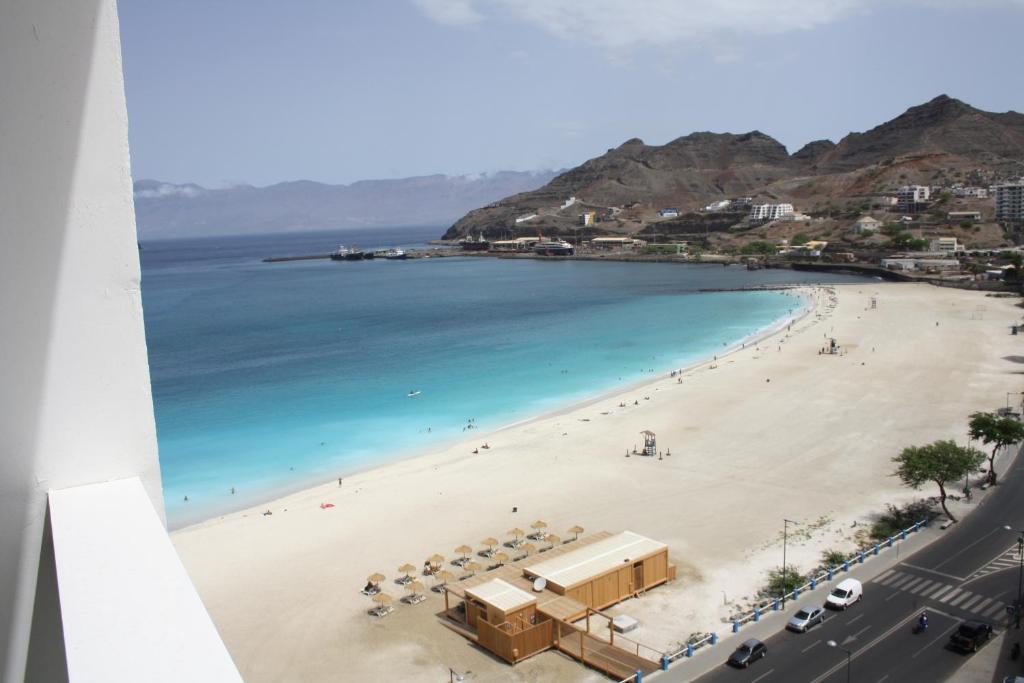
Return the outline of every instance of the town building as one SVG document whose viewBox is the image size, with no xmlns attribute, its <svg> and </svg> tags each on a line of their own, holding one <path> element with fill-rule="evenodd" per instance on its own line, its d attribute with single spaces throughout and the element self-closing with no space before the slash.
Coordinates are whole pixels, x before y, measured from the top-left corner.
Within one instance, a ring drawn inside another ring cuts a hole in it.
<svg viewBox="0 0 1024 683">
<path fill-rule="evenodd" d="M 872 199 L 872 206 L 884 209 L 890 209 L 895 208 L 898 204 L 898 199 L 893 196 L 877 196 Z"/>
<path fill-rule="evenodd" d="M 752 222 L 768 222 L 793 213 L 794 209 L 793 205 L 788 203 L 781 203 L 779 204 L 755 204 L 751 206 L 751 210 L 748 219 Z"/>
<path fill-rule="evenodd" d="M 596 211 L 586 211 L 578 215 L 579 225 L 586 226 L 592 226 L 596 224 L 597 220 L 597 215 Z"/>
<path fill-rule="evenodd" d="M 997 221 L 1016 222 L 1024 222 L 1024 180 L 1011 183 L 1006 183 L 995 186 L 995 213 Z"/>
<path fill-rule="evenodd" d="M 658 211 L 658 215 L 663 218 L 674 218 L 680 216 L 680 209 L 672 207 L 663 208 Z"/>
<path fill-rule="evenodd" d="M 952 189 L 954 196 L 962 198 L 973 198 L 984 199 L 988 197 L 989 193 L 987 188 L 981 187 L 974 187 L 958 185 L 954 185 Z"/>
<path fill-rule="evenodd" d="M 956 237 L 938 237 L 930 241 L 930 251 L 936 253 L 951 254 L 956 252 L 962 250 L 963 245 L 959 244 Z"/>
<path fill-rule="evenodd" d="M 636 239 L 629 237 L 605 236 L 607 237 L 595 237 L 589 241 L 590 246 L 597 250 L 630 249 L 636 249 L 643 248 L 647 243 L 643 240 Z"/>
<path fill-rule="evenodd" d="M 900 187 L 897 191 L 896 195 L 897 201 L 897 207 L 899 211 L 915 212 L 926 207 L 930 197 L 930 190 L 929 186 L 909 185 Z"/>
<path fill-rule="evenodd" d="M 490 247 L 491 251 L 509 252 L 532 252 L 534 246 L 542 239 L 536 236 L 529 237 L 520 237 L 515 239 L 494 241 L 490 243 Z"/>
<path fill-rule="evenodd" d="M 806 222 L 811 220 L 811 216 L 798 212 L 793 212 L 779 216 L 777 220 L 788 222 Z"/>
<path fill-rule="evenodd" d="M 956 271 L 960 270 L 960 264 L 958 260 L 954 259 L 922 258 L 888 258 L 881 259 L 880 266 L 889 270 L 906 271 Z"/>
<path fill-rule="evenodd" d="M 711 203 L 705 207 L 705 211 L 713 213 L 727 210 L 731 205 L 731 200 L 726 199 Z"/>
<path fill-rule="evenodd" d="M 955 222 L 962 222 L 964 221 L 977 222 L 982 220 L 981 211 L 953 211 L 947 213 L 947 220 Z"/>
<path fill-rule="evenodd" d="M 853 229 L 856 234 L 871 234 L 877 232 L 882 226 L 882 222 L 870 216 L 863 216 L 854 223 Z"/>
</svg>

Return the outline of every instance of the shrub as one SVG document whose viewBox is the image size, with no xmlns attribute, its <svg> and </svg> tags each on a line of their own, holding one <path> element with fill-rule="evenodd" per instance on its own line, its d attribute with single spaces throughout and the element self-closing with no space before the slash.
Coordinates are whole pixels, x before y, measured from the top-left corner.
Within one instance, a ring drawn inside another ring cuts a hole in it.
<svg viewBox="0 0 1024 683">
<path fill-rule="evenodd" d="M 809 578 L 798 572 L 795 567 L 791 565 L 787 565 L 787 570 L 783 578 L 783 571 L 781 567 L 770 570 L 768 574 L 768 582 L 762 592 L 769 596 L 778 596 L 784 593 L 788 593 L 797 588 L 802 586 L 808 582 Z"/>
<path fill-rule="evenodd" d="M 933 518 L 934 514 L 930 503 L 924 500 L 919 500 L 907 504 L 900 508 L 892 505 L 888 505 L 885 512 L 880 515 L 879 519 L 874 522 L 869 533 L 871 538 L 876 541 L 884 540 L 896 534 L 920 521 Z"/>
<path fill-rule="evenodd" d="M 821 557 L 822 566 L 826 568 L 834 567 L 842 564 L 846 561 L 847 557 L 843 552 L 833 549 L 828 549 L 822 552 Z"/>
</svg>

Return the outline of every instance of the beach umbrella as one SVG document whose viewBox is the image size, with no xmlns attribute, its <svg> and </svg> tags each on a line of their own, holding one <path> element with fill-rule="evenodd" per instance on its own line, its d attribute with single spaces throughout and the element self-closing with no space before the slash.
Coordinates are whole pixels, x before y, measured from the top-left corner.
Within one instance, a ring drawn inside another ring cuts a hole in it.
<svg viewBox="0 0 1024 683">
<path fill-rule="evenodd" d="M 423 584 L 417 580 L 413 580 L 404 587 L 410 593 L 411 597 L 415 598 L 419 592 L 423 592 L 424 588 Z"/>
<path fill-rule="evenodd" d="M 410 564 L 406 563 L 399 567 L 398 571 L 404 575 L 403 577 L 406 581 L 411 580 L 410 572 L 416 572 L 416 567 Z"/>
<path fill-rule="evenodd" d="M 577 540 L 579 535 L 584 532 L 584 528 L 579 525 L 575 525 L 569 529 L 568 532 L 574 534 L 574 539 L 572 540 Z"/>
<path fill-rule="evenodd" d="M 496 552 L 491 558 L 496 561 L 499 566 L 508 561 L 510 557 L 506 553 L 502 552 Z"/>
<path fill-rule="evenodd" d="M 519 547 L 523 550 L 526 552 L 527 556 L 536 551 L 536 547 L 531 543 L 528 542 Z"/>
<path fill-rule="evenodd" d="M 445 570 L 440 570 L 434 574 L 434 578 L 438 583 L 438 585 L 444 586 L 446 583 L 454 578 L 454 576 L 451 571 Z"/>
<path fill-rule="evenodd" d="M 468 556 L 472 551 L 471 547 L 467 545 L 461 545 L 454 549 L 455 552 L 459 554 L 464 563 L 467 560 Z"/>
<path fill-rule="evenodd" d="M 539 538 L 544 536 L 544 529 L 546 529 L 548 525 L 544 522 L 540 520 L 537 520 L 530 525 L 534 532 L 534 536 Z"/>
<path fill-rule="evenodd" d="M 386 593 L 380 593 L 372 596 L 372 600 L 377 603 L 383 606 L 392 602 L 393 600 L 392 596 Z"/>
<path fill-rule="evenodd" d="M 430 567 L 432 572 L 436 571 L 444 561 L 444 557 L 436 553 L 427 558 L 427 562 Z"/>
<path fill-rule="evenodd" d="M 482 540 L 481 544 L 488 546 L 488 551 L 489 553 L 493 552 L 493 547 L 499 544 L 498 540 L 492 537 L 489 537 Z"/>
<path fill-rule="evenodd" d="M 386 577 L 383 574 L 376 572 L 368 576 L 367 581 L 368 583 L 377 584 L 385 580 Z"/>
<path fill-rule="evenodd" d="M 520 537 L 524 535 L 524 530 L 517 528 L 513 528 L 506 532 L 507 535 L 513 536 L 516 543 L 518 543 Z"/>
<path fill-rule="evenodd" d="M 546 536 L 545 540 L 550 543 L 550 547 L 553 547 L 561 541 L 560 537 L 553 534 L 551 534 Z"/>
<path fill-rule="evenodd" d="M 470 575 L 472 575 L 482 567 L 478 562 L 474 561 L 469 561 L 464 564 L 464 569 L 470 572 Z"/>
</svg>

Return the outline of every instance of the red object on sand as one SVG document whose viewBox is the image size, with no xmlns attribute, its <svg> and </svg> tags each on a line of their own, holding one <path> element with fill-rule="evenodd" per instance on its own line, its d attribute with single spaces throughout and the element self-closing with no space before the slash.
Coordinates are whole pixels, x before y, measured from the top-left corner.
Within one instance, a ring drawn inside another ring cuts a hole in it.
<svg viewBox="0 0 1024 683">
<path fill-rule="evenodd" d="M 321 509 L 332 508 L 336 506 L 332 503 L 321 503 L 320 507 Z"/>
</svg>

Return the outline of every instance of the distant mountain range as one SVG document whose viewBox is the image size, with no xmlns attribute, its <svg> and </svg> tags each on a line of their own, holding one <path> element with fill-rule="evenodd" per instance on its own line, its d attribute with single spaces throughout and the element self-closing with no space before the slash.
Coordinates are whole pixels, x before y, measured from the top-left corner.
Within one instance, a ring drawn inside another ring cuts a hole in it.
<svg viewBox="0 0 1024 683">
<path fill-rule="evenodd" d="M 506 172 L 456 176 L 435 175 L 391 180 L 365 180 L 346 185 L 332 185 L 303 180 L 262 187 L 244 185 L 221 189 L 208 189 L 195 184 L 174 184 L 153 180 L 138 180 L 133 184 L 138 230 L 142 239 L 238 234 L 248 234 L 380 226 L 445 225 L 471 209 L 513 194 L 536 189 L 551 180 L 557 172 Z"/>
<path fill-rule="evenodd" d="M 510 196 L 469 212 L 446 232 L 446 239 L 480 233 L 490 237 L 546 230 L 551 233 L 575 230 L 580 210 L 633 206 L 623 219 L 602 223 L 602 230 L 634 232 L 655 218 L 659 207 L 677 207 L 686 213 L 726 197 L 749 196 L 766 201 L 789 201 L 802 211 L 861 205 L 865 199 L 909 183 L 936 184 L 974 178 L 977 182 L 1024 172 L 1024 115 L 1015 112 L 993 113 L 982 111 L 944 94 L 866 132 L 849 134 L 837 143 L 826 140 L 813 141 L 791 155 L 782 144 L 759 130 L 742 134 L 697 132 L 657 147 L 635 138 L 551 179 L 544 187 Z M 562 208 L 569 197 L 576 197 L 576 204 Z"/>
</svg>

